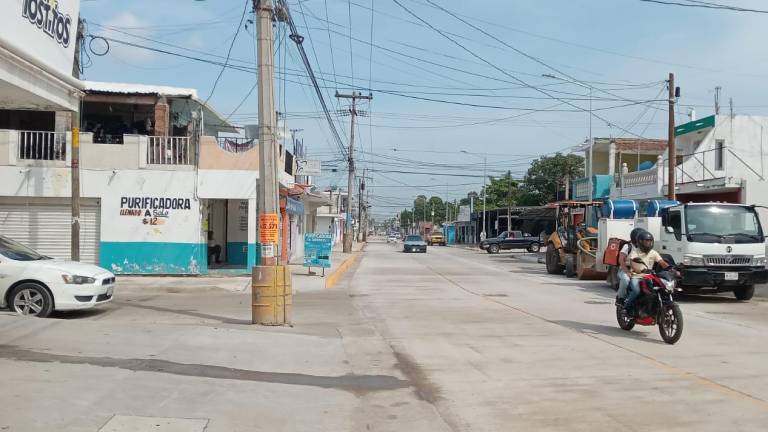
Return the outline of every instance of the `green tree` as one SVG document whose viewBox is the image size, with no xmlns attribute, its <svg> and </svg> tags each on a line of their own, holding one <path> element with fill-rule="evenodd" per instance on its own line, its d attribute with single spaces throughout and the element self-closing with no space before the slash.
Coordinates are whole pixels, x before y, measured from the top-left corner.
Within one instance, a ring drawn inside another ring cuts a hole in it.
<svg viewBox="0 0 768 432">
<path fill-rule="evenodd" d="M 529 168 L 525 177 L 522 192 L 519 197 L 519 205 L 541 205 L 551 202 L 556 201 L 563 182 L 566 177 L 573 180 L 584 176 L 584 158 L 574 154 L 564 155 L 558 153 L 553 156 L 549 156 L 534 160 Z"/>
<path fill-rule="evenodd" d="M 498 178 L 490 177 L 489 182 L 486 186 L 486 206 L 487 210 L 501 208 L 505 208 L 516 205 L 521 194 L 517 180 L 513 179 L 510 170 L 502 176 Z"/>
</svg>

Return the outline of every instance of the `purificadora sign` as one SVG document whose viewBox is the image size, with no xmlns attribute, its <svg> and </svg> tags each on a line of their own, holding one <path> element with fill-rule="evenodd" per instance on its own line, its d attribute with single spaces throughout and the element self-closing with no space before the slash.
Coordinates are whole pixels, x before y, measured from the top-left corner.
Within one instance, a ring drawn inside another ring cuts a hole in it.
<svg viewBox="0 0 768 432">
<path fill-rule="evenodd" d="M 29 60 L 46 66 L 58 75 L 71 77 L 73 66 L 78 25 L 80 0 L 4 0 L 0 17 L 0 45 L 10 48 L 14 52 Z"/>
</svg>

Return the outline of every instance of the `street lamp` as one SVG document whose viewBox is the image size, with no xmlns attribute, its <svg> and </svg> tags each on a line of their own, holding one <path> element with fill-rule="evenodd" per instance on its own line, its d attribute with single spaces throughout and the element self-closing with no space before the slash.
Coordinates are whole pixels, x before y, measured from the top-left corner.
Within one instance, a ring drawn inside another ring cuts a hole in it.
<svg viewBox="0 0 768 432">
<path fill-rule="evenodd" d="M 560 77 L 550 74 L 542 74 L 542 77 L 559 80 L 573 84 L 589 90 L 589 108 L 588 112 L 589 116 L 589 167 L 588 171 L 589 201 L 594 199 L 593 193 L 594 189 L 593 182 L 593 152 L 594 140 L 592 130 L 592 110 L 593 88 L 592 86 L 588 85 L 572 79 Z"/>
<path fill-rule="evenodd" d="M 481 240 L 487 238 L 486 229 L 486 179 L 487 159 L 487 155 L 483 154 L 482 158 L 484 163 L 483 176 L 483 212 L 481 236 Z M 478 156 L 465 150 L 461 150 L 461 153 L 480 158 L 480 156 Z"/>
</svg>

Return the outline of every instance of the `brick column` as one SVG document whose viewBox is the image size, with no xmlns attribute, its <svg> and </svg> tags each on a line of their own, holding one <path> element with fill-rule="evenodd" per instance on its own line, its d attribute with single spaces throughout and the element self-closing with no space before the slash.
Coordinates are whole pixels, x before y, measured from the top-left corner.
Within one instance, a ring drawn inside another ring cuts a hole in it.
<svg viewBox="0 0 768 432">
<path fill-rule="evenodd" d="M 165 97 L 162 97 L 156 102 L 154 111 L 155 113 L 154 119 L 155 119 L 154 131 L 153 135 L 160 136 L 169 136 L 170 108 Z"/>
</svg>

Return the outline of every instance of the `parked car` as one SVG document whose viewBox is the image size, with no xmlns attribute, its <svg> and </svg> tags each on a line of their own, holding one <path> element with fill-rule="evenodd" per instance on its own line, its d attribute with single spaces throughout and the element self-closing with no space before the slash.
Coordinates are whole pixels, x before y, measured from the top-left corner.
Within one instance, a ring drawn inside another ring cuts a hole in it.
<svg viewBox="0 0 768 432">
<path fill-rule="evenodd" d="M 429 238 L 428 242 L 427 242 L 429 246 L 438 245 L 446 246 L 446 242 L 445 238 L 441 232 L 435 232 L 430 234 L 428 238 Z"/>
<path fill-rule="evenodd" d="M 115 283 L 115 275 L 107 270 L 94 265 L 51 258 L 40 254 L 28 247 L 9 238 L 0 236 L 0 306 L 22 315 L 45 317 L 55 310 L 61 311 L 91 308 L 112 301 Z"/>
<path fill-rule="evenodd" d="M 497 253 L 501 250 L 521 249 L 525 249 L 529 252 L 538 252 L 541 245 L 539 237 L 524 233 L 520 231 L 504 231 L 499 236 L 487 239 L 480 243 L 480 248 L 491 254 Z"/>
<path fill-rule="evenodd" d="M 391 234 L 387 236 L 386 242 L 389 243 L 395 243 L 398 241 L 398 237 L 393 234 Z"/>
<path fill-rule="evenodd" d="M 404 244 L 403 252 L 420 252 L 427 253 L 427 244 L 420 235 L 408 235 L 405 239 L 403 244 Z"/>
</svg>

